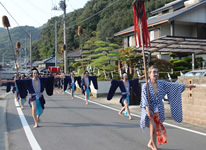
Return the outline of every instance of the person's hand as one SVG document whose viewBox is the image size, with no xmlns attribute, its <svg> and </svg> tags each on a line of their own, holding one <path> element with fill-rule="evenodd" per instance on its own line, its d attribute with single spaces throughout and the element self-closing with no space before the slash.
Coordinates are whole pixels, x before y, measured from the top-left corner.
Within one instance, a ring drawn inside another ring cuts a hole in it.
<svg viewBox="0 0 206 150">
<path fill-rule="evenodd" d="M 65 78 L 65 74 L 61 73 L 60 78 Z"/>
<path fill-rule="evenodd" d="M 7 83 L 7 80 L 2 80 L 2 83 Z"/>
<path fill-rule="evenodd" d="M 86 90 L 85 86 L 83 86 L 84 92 Z"/>
<path fill-rule="evenodd" d="M 141 79 L 145 78 L 145 74 L 141 76 L 138 78 Z"/>
<path fill-rule="evenodd" d="M 147 116 L 151 119 L 152 118 L 152 114 L 151 111 L 147 111 Z"/>
<path fill-rule="evenodd" d="M 194 85 L 186 85 L 183 87 L 187 88 L 191 88 L 192 89 L 197 87 Z"/>
</svg>

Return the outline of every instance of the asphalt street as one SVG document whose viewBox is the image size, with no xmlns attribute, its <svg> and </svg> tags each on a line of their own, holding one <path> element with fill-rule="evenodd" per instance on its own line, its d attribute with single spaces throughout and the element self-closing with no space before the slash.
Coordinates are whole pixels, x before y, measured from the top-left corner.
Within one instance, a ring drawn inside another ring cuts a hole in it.
<svg viewBox="0 0 206 150">
<path fill-rule="evenodd" d="M 36 129 L 33 129 L 33 119 L 31 113 L 31 109 L 28 105 L 28 103 L 25 104 L 25 108 L 23 111 L 25 117 L 35 138 L 42 150 L 126 150 L 147 150 L 147 145 L 149 138 L 149 131 L 147 128 L 143 133 L 139 126 L 140 118 L 134 117 L 131 121 L 126 117 L 120 117 L 116 111 L 94 104 L 90 103 L 86 106 L 84 101 L 78 98 L 71 99 L 71 95 L 65 94 L 60 90 L 56 90 L 55 94 L 50 97 L 45 95 L 46 105 L 43 115 L 41 117 L 40 127 Z M 9 150 L 28 150 L 32 149 L 24 130 L 16 108 L 13 95 L 9 95 L 7 98 L 7 110 L 6 118 L 8 134 L 8 140 Z M 171 127 L 165 125 L 168 136 L 168 143 L 158 147 L 161 150 L 206 150 L 206 136 L 196 134 Z"/>
</svg>

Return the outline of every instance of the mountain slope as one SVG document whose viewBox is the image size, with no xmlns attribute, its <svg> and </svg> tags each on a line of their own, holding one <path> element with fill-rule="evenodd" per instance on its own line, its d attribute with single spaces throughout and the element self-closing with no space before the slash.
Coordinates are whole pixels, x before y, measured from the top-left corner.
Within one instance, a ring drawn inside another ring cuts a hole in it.
<svg viewBox="0 0 206 150">
<path fill-rule="evenodd" d="M 22 30 L 25 30 L 28 34 L 32 33 L 32 40 L 33 42 L 39 40 L 41 37 L 41 33 L 40 35 L 41 30 L 40 29 L 29 26 L 23 26 L 20 28 L 21 27 L 17 27 L 10 29 L 11 36 L 14 48 L 15 49 L 16 42 L 19 41 L 21 44 L 21 48 L 24 48 L 25 46 L 25 38 L 27 35 L 27 51 L 28 51 L 29 46 L 29 39 L 27 34 Z M 12 52 L 9 38 L 7 30 L 3 28 L 0 28 L 0 61 L 2 61 L 3 53 L 5 53 L 5 61 L 13 60 L 13 52 Z M 27 54 L 29 53 L 27 52 Z"/>
<path fill-rule="evenodd" d="M 68 14 L 66 18 L 67 22 L 66 21 L 67 29 L 67 42 L 69 51 L 76 49 L 80 47 L 80 39 L 77 33 L 78 25 L 82 26 L 84 32 L 81 38 L 83 43 L 93 37 L 99 40 L 105 40 L 110 39 L 110 42 L 113 42 L 121 44 L 121 39 L 113 39 L 114 33 L 118 32 L 133 25 L 133 17 L 132 0 L 120 0 L 110 7 L 108 7 L 117 0 L 89 0 L 84 8 L 76 10 Z M 55 20 L 60 21 L 62 20 L 62 16 L 60 17 L 55 17 L 49 20 L 47 24 L 44 27 L 41 32 L 42 36 L 40 40 L 34 44 L 33 53 L 39 55 L 34 59 L 41 59 L 49 57 L 54 55 L 54 45 L 55 37 L 54 28 Z M 170 2 L 175 0 L 145 0 L 145 7 L 148 17 L 151 11 L 156 9 L 162 6 L 166 3 Z M 60 23 L 58 26 L 58 42 L 59 56 L 60 54 L 60 50 L 63 43 L 63 25 Z M 102 10 L 107 7 L 109 8 L 105 10 L 101 13 L 81 23 L 80 22 L 84 20 Z"/>
</svg>

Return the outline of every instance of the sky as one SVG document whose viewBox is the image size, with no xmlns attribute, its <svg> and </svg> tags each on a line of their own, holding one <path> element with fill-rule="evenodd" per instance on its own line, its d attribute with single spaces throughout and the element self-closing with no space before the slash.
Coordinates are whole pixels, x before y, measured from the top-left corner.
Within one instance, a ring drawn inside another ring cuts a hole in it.
<svg viewBox="0 0 206 150">
<path fill-rule="evenodd" d="M 60 9 L 61 10 L 50 10 L 55 6 L 59 7 L 59 4 L 60 0 L 0 0 L 0 1 L 13 17 L 19 24 L 20 26 L 24 26 L 26 25 L 30 26 L 39 27 L 46 23 L 50 18 L 64 14 L 62 13 L 64 12 Z M 67 10 L 66 12 L 68 13 L 75 10 L 79 8 L 83 8 L 84 6 L 89 0 L 66 0 Z M 10 21 L 11 28 L 18 26 L 18 25 L 11 17 L 6 11 L 0 3 L 0 16 L 4 16 L 5 14 L 9 19 L 9 23 Z M 3 27 L 2 23 L 0 23 L 0 27 Z"/>
</svg>

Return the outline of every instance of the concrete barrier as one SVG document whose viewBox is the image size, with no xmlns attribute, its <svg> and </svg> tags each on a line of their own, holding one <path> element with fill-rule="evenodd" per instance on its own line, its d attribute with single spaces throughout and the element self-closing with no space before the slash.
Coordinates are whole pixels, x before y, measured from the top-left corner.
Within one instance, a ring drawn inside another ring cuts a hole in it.
<svg viewBox="0 0 206 150">
<path fill-rule="evenodd" d="M 185 89 L 185 90 L 182 95 L 182 99 L 183 117 L 183 122 L 190 123 L 195 125 L 206 126 L 206 77 L 184 77 L 184 76 L 178 78 L 179 83 L 188 84 L 192 84 L 196 85 L 196 88 L 191 90 L 192 89 Z"/>
<path fill-rule="evenodd" d="M 98 81 L 98 90 L 95 89 L 92 83 L 91 82 L 91 87 L 90 85 L 92 95 L 97 98 L 98 97 L 102 97 L 107 96 L 108 93 L 111 85 L 111 81 Z M 115 94 L 118 95 L 122 94 L 121 93 L 121 92 L 119 88 L 117 89 Z"/>
</svg>

